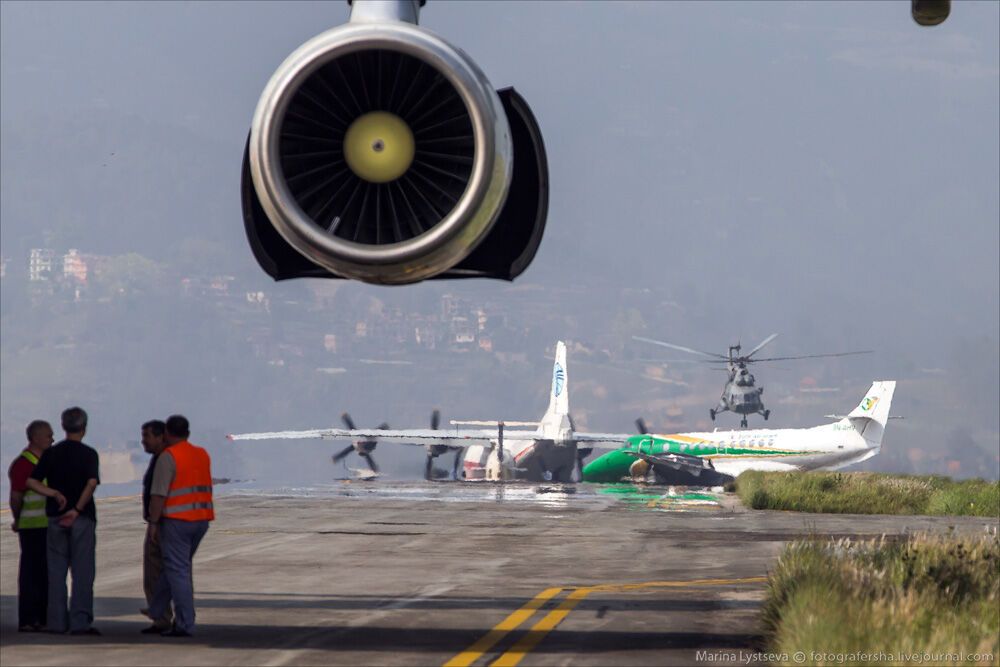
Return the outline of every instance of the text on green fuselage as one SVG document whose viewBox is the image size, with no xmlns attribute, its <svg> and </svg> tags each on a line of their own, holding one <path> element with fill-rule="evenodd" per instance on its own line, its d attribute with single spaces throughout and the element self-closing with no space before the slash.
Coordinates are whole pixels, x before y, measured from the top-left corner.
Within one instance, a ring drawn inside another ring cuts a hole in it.
<svg viewBox="0 0 1000 667">
<path fill-rule="evenodd" d="M 628 439 L 622 450 L 654 455 L 669 453 L 677 453 L 702 457 L 725 456 L 784 456 L 800 454 L 803 452 L 777 449 L 773 448 L 774 436 L 765 435 L 757 437 L 735 439 L 727 441 L 693 440 L 680 440 L 647 436 L 638 436 Z"/>
</svg>

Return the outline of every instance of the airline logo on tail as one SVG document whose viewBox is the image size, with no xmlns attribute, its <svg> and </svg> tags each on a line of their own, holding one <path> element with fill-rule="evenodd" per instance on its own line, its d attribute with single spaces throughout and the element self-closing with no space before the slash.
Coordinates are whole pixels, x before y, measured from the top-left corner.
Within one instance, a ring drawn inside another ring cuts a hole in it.
<svg viewBox="0 0 1000 667">
<path fill-rule="evenodd" d="M 564 386 L 565 378 L 565 373 L 562 367 L 559 363 L 555 363 L 553 371 L 553 393 L 557 398 L 561 394 Z"/>
<path fill-rule="evenodd" d="M 862 410 L 866 412 L 872 410 L 877 404 L 880 398 L 876 397 L 866 397 L 862 402 L 860 406 Z"/>
</svg>

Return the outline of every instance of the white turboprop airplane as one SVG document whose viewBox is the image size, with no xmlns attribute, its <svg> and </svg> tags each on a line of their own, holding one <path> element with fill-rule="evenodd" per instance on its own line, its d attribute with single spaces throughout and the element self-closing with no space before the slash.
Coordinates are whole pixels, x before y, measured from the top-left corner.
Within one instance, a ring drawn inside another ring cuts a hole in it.
<svg viewBox="0 0 1000 667">
<path fill-rule="evenodd" d="M 466 480 L 517 480 L 571 482 L 574 468 L 581 474 L 583 460 L 597 444 L 619 446 L 634 434 L 585 433 L 575 431 L 569 413 L 567 364 L 565 344 L 560 340 L 557 345 L 548 409 L 539 422 L 470 421 L 452 424 L 487 426 L 491 429 L 351 429 L 331 428 L 297 431 L 234 434 L 227 436 L 230 440 L 304 439 L 312 438 L 354 440 L 358 453 L 369 454 L 377 441 L 386 440 L 427 447 L 430 458 L 432 448 L 463 447 L 465 442 L 472 443 L 465 450 L 463 473 Z M 536 426 L 536 430 L 510 430 L 507 426 Z"/>
</svg>

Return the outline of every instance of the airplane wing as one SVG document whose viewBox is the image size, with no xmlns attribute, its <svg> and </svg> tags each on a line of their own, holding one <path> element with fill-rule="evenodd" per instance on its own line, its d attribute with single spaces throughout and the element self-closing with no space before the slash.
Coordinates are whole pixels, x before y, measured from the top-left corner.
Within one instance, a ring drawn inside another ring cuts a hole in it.
<svg viewBox="0 0 1000 667">
<path fill-rule="evenodd" d="M 621 446 L 627 439 L 638 434 L 635 433 L 624 434 L 606 433 L 598 433 L 574 432 L 572 438 L 579 443 L 587 443 L 612 445 L 616 447 Z M 505 439 L 507 436 L 505 431 Z"/>
<path fill-rule="evenodd" d="M 626 454 L 642 459 L 652 465 L 654 469 L 657 467 L 668 467 L 675 470 L 682 470 L 698 476 L 704 470 L 709 470 L 714 468 L 710 460 L 691 455 L 675 453 L 656 455 L 647 454 L 630 451 L 625 451 Z"/>
<path fill-rule="evenodd" d="M 310 430 L 231 434 L 226 437 L 230 440 L 311 439 L 335 439 L 348 440 L 363 439 L 394 440 L 412 444 L 413 440 L 424 440 L 443 441 L 452 440 L 491 441 L 497 439 L 497 430 L 421 429 L 349 429 L 327 428 Z M 512 431 L 504 429 L 504 438 L 514 440 L 539 439 L 535 431 Z"/>
</svg>

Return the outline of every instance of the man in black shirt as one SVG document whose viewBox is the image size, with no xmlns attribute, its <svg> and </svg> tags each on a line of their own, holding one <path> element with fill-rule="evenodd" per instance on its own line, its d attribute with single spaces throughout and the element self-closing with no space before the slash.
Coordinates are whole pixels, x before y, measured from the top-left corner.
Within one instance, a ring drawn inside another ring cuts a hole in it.
<svg viewBox="0 0 1000 667">
<path fill-rule="evenodd" d="M 152 602 L 157 580 L 161 575 L 163 568 L 163 557 L 158 532 L 149 521 L 150 492 L 155 468 L 158 458 L 166 446 L 165 439 L 165 422 L 158 420 L 152 420 L 142 425 L 141 434 L 141 442 L 145 451 L 151 455 L 150 462 L 143 479 L 142 501 L 143 505 L 143 519 L 148 523 L 143 548 L 143 585 L 147 604 L 147 608 L 140 610 L 144 615 L 148 615 L 148 607 Z M 160 634 L 172 627 L 173 615 L 169 606 L 163 616 L 155 620 L 151 626 L 140 631 L 145 634 Z"/>
<path fill-rule="evenodd" d="M 49 518 L 47 541 L 48 583 L 48 628 L 49 632 L 100 635 L 99 631 L 93 627 L 93 587 L 96 562 L 96 507 L 92 497 L 99 482 L 99 459 L 96 451 L 82 442 L 87 426 L 87 413 L 78 406 L 63 411 L 61 422 L 67 438 L 44 452 L 27 483 L 29 488 L 47 497 L 46 513 Z M 66 575 L 72 569 L 72 598 L 68 612 Z"/>
</svg>

